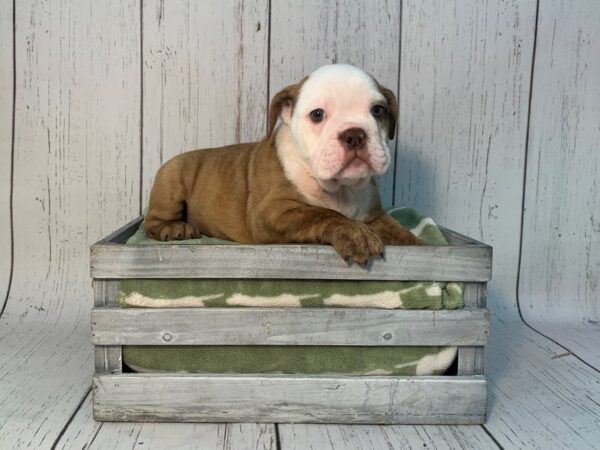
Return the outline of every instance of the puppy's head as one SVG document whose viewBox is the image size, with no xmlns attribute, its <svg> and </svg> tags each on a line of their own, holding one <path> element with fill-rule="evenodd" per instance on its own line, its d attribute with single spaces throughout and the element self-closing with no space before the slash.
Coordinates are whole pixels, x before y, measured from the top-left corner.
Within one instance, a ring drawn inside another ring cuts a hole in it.
<svg viewBox="0 0 600 450">
<path fill-rule="evenodd" d="M 356 67 L 338 64 L 321 67 L 297 84 L 285 88 L 273 98 L 270 111 L 270 131 L 274 128 L 279 117 L 290 130 L 296 150 L 324 190 L 335 191 L 342 185 L 359 187 L 366 184 L 373 175 L 382 175 L 390 164 L 390 153 L 386 140 L 393 139 L 397 118 L 398 108 L 395 96 L 390 90 L 383 87 L 373 78 Z"/>
</svg>

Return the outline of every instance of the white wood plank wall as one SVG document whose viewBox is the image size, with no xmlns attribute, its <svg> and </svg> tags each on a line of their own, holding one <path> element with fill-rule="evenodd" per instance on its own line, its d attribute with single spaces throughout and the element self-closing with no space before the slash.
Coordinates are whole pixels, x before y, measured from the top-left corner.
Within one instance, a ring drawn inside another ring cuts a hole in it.
<svg viewBox="0 0 600 450">
<path fill-rule="evenodd" d="M 112 0 L 0 0 L 0 415 L 0 448 L 51 448 L 89 391 L 93 361 L 89 330 L 89 311 L 92 299 L 88 268 L 88 245 L 135 216 L 144 208 L 155 172 L 163 161 L 185 150 L 259 139 L 265 132 L 269 97 L 324 63 L 347 62 L 362 66 L 399 95 L 401 110 L 397 139 L 392 144 L 396 165 L 379 181 L 385 204 L 415 206 L 447 226 L 494 245 L 494 279 L 489 287 L 489 304 L 503 333 L 513 336 L 521 315 L 531 326 L 555 340 L 544 361 L 564 348 L 566 356 L 555 367 L 577 366 L 590 380 L 599 368 L 600 191 L 598 182 L 600 163 L 600 9 L 596 0 L 488 0 L 482 3 L 459 0 L 254 1 Z M 537 369 L 533 364 L 521 366 L 507 353 L 510 369 L 491 364 L 495 386 L 512 386 L 512 378 Z M 487 427 L 505 446 L 519 441 L 505 421 L 492 417 Z M 493 393 L 497 410 L 508 411 L 519 394 Z M 281 442 L 305 432 L 304 427 L 282 428 Z M 252 428 L 249 432 L 274 440 L 272 428 Z M 536 335 L 526 345 L 544 349 L 546 340 Z M 99 432 L 80 416 L 87 435 Z M 98 442 L 112 442 L 107 428 L 100 433 Z M 540 431 L 546 423 L 541 419 L 526 424 Z M 423 432 L 422 428 L 406 428 L 406 437 Z M 488 436 L 478 428 L 477 440 L 488 442 Z M 593 398 L 581 391 L 581 405 Z M 577 425 L 565 422 L 569 431 Z"/>
<path fill-rule="evenodd" d="M 198 2 L 144 0 L 143 5 L 143 58 L 142 75 L 143 89 L 142 206 L 146 204 L 155 174 L 161 164 L 176 155 L 190 149 L 223 146 L 231 143 L 256 141 L 266 133 L 268 94 L 268 50 L 269 12 L 267 0 L 248 2 L 237 0 Z"/>
<path fill-rule="evenodd" d="M 10 210 L 12 150 L 13 98 L 13 3 L 4 0 L 0 5 L 0 250 L 0 315 L 5 303 L 11 274 L 12 258 L 11 251 L 11 233 Z"/>
<path fill-rule="evenodd" d="M 15 3 L 15 97 L 14 114 L 12 203 L 14 259 L 12 285 L 0 323 L 0 448 L 30 447 L 35 448 L 50 447 L 87 392 L 93 367 L 92 349 L 89 345 L 89 314 L 91 295 L 88 264 L 88 245 L 139 212 L 140 172 L 140 62 L 139 2 L 117 0 L 76 2 L 25 0 Z M 1 257 L 5 268 L 11 252 L 4 248 L 6 231 L 3 227 Z M 11 39 L 0 41 L 1 55 L 10 55 Z M 5 147 L 3 139 L 2 166 L 11 156 L 11 146 Z M 3 72 L 14 68 L 2 59 L 2 80 L 11 80 Z M 2 225 L 7 213 L 2 210 Z M 3 0 L 2 10 L 9 10 Z"/>
<path fill-rule="evenodd" d="M 600 210 L 600 4 L 594 0 L 571 2 L 553 0 L 544 2 L 539 14 L 528 148 L 519 293 L 521 311 L 525 319 L 548 336 L 554 339 L 600 370 Z"/>
<path fill-rule="evenodd" d="M 518 257 L 529 88 L 535 25 L 536 2 L 532 0 L 516 2 L 493 1 L 477 2 L 439 0 L 430 2 L 405 1 L 403 10 L 401 74 L 399 87 L 401 117 L 400 121 L 395 200 L 396 204 L 413 206 L 452 228 L 494 246 L 493 282 L 488 286 L 489 306 L 503 316 L 515 312 L 516 268 Z"/>
</svg>

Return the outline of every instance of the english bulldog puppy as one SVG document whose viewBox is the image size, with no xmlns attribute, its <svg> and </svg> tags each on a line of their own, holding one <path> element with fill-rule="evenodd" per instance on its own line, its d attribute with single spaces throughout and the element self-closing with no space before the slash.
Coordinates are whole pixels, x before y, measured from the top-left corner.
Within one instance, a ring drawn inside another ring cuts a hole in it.
<svg viewBox="0 0 600 450">
<path fill-rule="evenodd" d="M 265 243 L 303 243 L 330 244 L 342 258 L 366 265 L 370 257 L 381 257 L 385 245 L 418 245 L 422 242 L 400 225 L 382 209 L 374 176 L 383 174 L 390 165 L 390 152 L 386 142 L 394 136 L 399 107 L 394 94 L 360 69 L 349 65 L 336 64 L 322 67 L 299 82 L 277 93 L 270 104 L 268 135 L 260 142 L 233 145 L 219 148 L 192 151 L 178 155 L 163 165 L 158 172 L 150 196 L 150 204 L 145 220 L 145 229 L 149 237 L 160 240 L 176 240 L 194 238 L 204 235 L 250 244 Z"/>
</svg>

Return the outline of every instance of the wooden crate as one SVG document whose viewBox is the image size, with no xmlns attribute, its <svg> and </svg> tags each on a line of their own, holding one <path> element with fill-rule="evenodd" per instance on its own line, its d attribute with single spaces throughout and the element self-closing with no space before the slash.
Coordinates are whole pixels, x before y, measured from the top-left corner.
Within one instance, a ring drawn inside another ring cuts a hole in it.
<svg viewBox="0 0 600 450">
<path fill-rule="evenodd" d="M 184 245 L 123 245 L 141 224 L 139 217 L 91 247 L 91 271 L 94 289 L 94 307 L 92 313 L 92 340 L 95 347 L 94 418 L 103 421 L 369 423 L 384 424 L 481 424 L 486 416 L 487 384 L 483 369 L 483 350 L 489 336 L 489 313 L 485 308 L 486 282 L 491 278 L 492 248 L 448 229 L 441 228 L 450 246 L 387 247 L 384 260 L 371 261 L 367 268 L 347 265 L 329 246 L 297 245 L 190 246 Z M 126 278 L 230 278 L 460 281 L 465 283 L 463 309 L 435 311 L 428 310 L 244 308 L 121 309 L 116 302 L 119 280 Z M 454 376 L 381 376 L 161 374 L 123 373 L 122 345 L 318 345 L 401 346 L 458 345 L 458 374 Z"/>
</svg>

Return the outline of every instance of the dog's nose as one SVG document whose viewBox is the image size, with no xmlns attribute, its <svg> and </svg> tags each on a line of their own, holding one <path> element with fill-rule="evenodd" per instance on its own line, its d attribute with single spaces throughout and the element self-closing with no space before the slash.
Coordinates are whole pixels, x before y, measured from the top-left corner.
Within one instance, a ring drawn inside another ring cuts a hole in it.
<svg viewBox="0 0 600 450">
<path fill-rule="evenodd" d="M 362 128 L 354 127 L 345 130 L 339 134 L 338 138 L 346 150 L 358 150 L 364 147 L 367 137 L 366 133 Z"/>
</svg>

